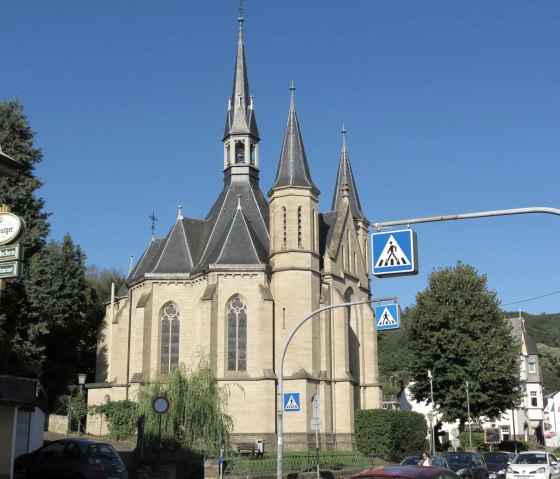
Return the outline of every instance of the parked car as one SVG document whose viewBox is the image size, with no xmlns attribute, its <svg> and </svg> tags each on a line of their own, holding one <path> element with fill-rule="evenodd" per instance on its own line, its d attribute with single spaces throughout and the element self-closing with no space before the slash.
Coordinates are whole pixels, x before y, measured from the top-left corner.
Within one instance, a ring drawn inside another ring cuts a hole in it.
<svg viewBox="0 0 560 479">
<path fill-rule="evenodd" d="M 421 459 L 421 455 L 411 455 L 413 456 L 408 456 L 402 461 L 401 461 L 400 465 L 418 465 Z M 432 466 L 442 467 L 449 468 L 446 458 L 440 456 L 432 457 Z"/>
<path fill-rule="evenodd" d="M 449 468 L 455 472 L 464 479 L 489 479 L 489 472 L 484 458 L 481 454 L 472 452 L 446 452 L 444 455 L 449 465 Z"/>
<path fill-rule="evenodd" d="M 387 466 L 366 470 L 352 476 L 351 479 L 381 479 L 379 478 L 396 479 L 462 479 L 450 469 L 438 467 L 427 467 L 415 465 L 399 465 L 397 466 Z"/>
<path fill-rule="evenodd" d="M 98 479 L 128 479 L 128 473 L 119 455 L 111 445 L 90 440 L 84 439 L 70 438 L 51 442 L 31 453 L 25 454 L 17 457 L 14 462 L 15 478 L 30 479 L 36 478 L 45 479 L 64 479 L 69 478 Z"/>
<path fill-rule="evenodd" d="M 489 473 L 489 479 L 505 479 L 507 466 L 512 462 L 516 455 L 515 453 L 500 451 L 490 452 L 483 453 L 484 458 L 486 462 Z"/>
<path fill-rule="evenodd" d="M 554 454 L 543 451 L 530 451 L 526 452 L 522 452 L 517 455 L 509 466 L 506 471 L 506 479 L 558 479 L 560 476 L 560 469 L 558 460 Z"/>
</svg>

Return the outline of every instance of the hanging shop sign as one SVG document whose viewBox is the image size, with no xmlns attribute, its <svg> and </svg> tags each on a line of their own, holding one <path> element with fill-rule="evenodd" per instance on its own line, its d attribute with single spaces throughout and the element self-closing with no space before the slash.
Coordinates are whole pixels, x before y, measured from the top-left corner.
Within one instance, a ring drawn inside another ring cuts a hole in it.
<svg viewBox="0 0 560 479">
<path fill-rule="evenodd" d="M 10 244 L 18 240 L 25 228 L 25 224 L 24 219 L 14 214 L 6 212 L 2 212 L 0 215 L 0 245 L 5 245 Z"/>
</svg>

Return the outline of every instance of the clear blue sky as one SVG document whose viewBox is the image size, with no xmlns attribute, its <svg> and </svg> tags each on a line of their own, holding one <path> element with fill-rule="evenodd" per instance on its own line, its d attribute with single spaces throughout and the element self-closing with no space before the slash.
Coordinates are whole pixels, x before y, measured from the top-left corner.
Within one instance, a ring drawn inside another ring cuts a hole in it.
<svg viewBox="0 0 560 479">
<path fill-rule="evenodd" d="M 289 107 L 289 84 L 296 82 L 296 105 L 313 179 L 320 189 L 321 212 L 330 209 L 341 145 L 341 126 L 346 125 L 348 149 L 365 213 L 371 222 L 533 206 L 560 207 L 560 2 L 503 0 L 441 1 L 352 0 L 246 0 L 244 31 L 250 81 L 261 138 L 261 188 L 266 194 L 275 174 Z M 222 187 L 222 135 L 232 82 L 237 35 L 238 0 L 95 0 L 22 0 L 2 3 L 0 98 L 20 98 L 45 156 L 36 173 L 46 183 L 41 192 L 51 216 L 51 235 L 58 241 L 67 231 L 86 253 L 89 263 L 128 270 L 131 255 L 137 260 L 151 239 L 151 211 L 158 217 L 156 236 L 165 236 L 175 220 L 179 203 L 187 216 L 203 219 Z M 373 296 L 398 296 L 403 306 L 413 305 L 416 293 L 426 287 L 429 272 L 464 261 L 484 273 L 503 304 L 520 301 L 560 290 L 560 216 L 527 215 L 418 225 L 420 274 L 415 277 L 373 280 Z M 560 293 L 505 308 L 533 313 L 560 312 Z"/>
</svg>

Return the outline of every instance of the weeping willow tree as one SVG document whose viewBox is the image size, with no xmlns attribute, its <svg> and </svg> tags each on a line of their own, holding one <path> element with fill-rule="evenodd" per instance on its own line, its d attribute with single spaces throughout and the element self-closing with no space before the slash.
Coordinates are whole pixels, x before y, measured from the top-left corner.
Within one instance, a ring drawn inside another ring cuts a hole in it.
<svg viewBox="0 0 560 479">
<path fill-rule="evenodd" d="M 145 415 L 144 431 L 146 442 L 153 445 L 160 444 L 167 449 L 181 449 L 200 452 L 208 451 L 217 447 L 229 447 L 229 435 L 233 427 L 233 418 L 225 413 L 229 392 L 228 387 L 220 387 L 207 358 L 200 355 L 196 368 L 190 370 L 182 364 L 174 368 L 167 374 L 157 374 L 153 381 L 138 394 L 139 413 Z M 169 401 L 169 410 L 160 417 L 152 410 L 152 401 L 159 396 L 165 396 Z"/>
</svg>

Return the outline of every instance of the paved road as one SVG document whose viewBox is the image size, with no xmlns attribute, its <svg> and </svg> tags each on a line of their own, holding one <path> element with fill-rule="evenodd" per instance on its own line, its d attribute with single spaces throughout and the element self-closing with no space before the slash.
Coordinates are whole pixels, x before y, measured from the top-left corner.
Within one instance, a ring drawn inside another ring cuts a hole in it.
<svg viewBox="0 0 560 479">
<path fill-rule="evenodd" d="M 82 437 L 98 441 L 106 442 L 112 444 L 121 457 L 129 473 L 129 479 L 136 479 L 137 477 L 136 455 L 135 450 L 135 444 L 129 441 L 116 441 L 105 438 L 100 438 L 97 436 L 91 436 L 83 435 Z M 70 437 L 65 434 L 61 434 L 48 431 L 44 431 L 43 438 L 44 444 L 59 439 Z M 76 437 L 75 433 L 73 436 Z"/>
</svg>

